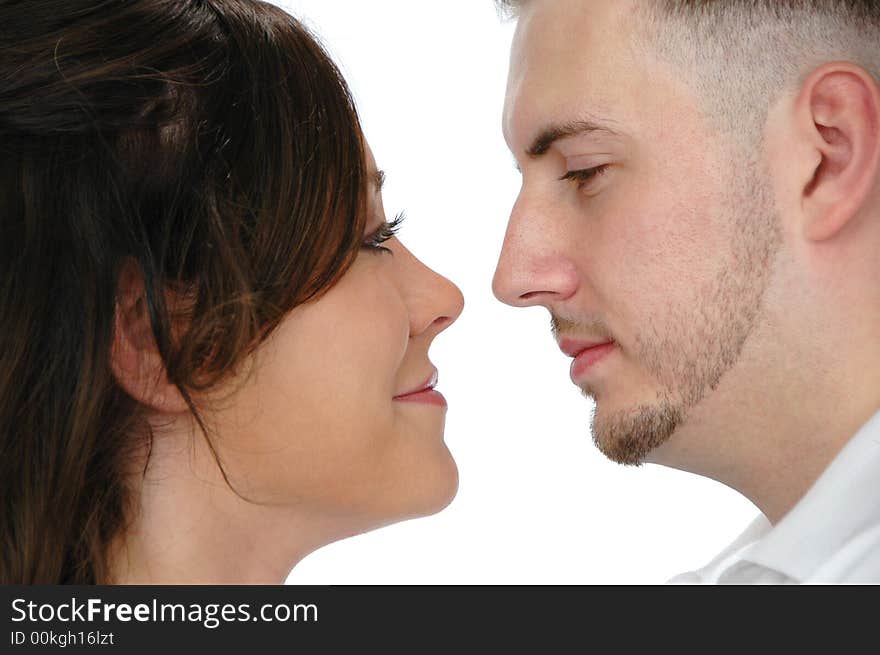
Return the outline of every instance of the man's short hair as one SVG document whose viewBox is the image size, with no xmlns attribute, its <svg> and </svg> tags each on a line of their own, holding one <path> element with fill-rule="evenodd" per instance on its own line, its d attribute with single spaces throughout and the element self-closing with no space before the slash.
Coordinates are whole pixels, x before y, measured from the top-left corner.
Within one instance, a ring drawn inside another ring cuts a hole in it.
<svg viewBox="0 0 880 655">
<path fill-rule="evenodd" d="M 826 62 L 845 60 L 858 64 L 880 81 L 880 0 L 645 0 L 639 3 L 643 19 L 634 31 L 634 46 L 683 69 L 705 103 L 704 109 L 723 128 L 753 144 L 760 138 L 769 108 L 781 93 L 796 88 L 814 68 Z M 513 17 L 530 0 L 494 0 L 502 15 Z"/>
</svg>

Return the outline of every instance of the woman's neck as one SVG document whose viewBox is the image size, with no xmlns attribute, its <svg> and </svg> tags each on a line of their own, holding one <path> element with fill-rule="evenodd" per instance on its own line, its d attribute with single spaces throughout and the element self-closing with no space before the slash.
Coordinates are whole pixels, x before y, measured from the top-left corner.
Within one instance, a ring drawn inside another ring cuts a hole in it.
<svg viewBox="0 0 880 655">
<path fill-rule="evenodd" d="M 155 437 L 146 474 L 132 476 L 133 512 L 127 530 L 112 544 L 109 555 L 110 583 L 115 584 L 281 584 L 295 565 L 311 551 L 349 534 L 341 522 L 303 508 L 262 502 L 258 498 L 245 499 L 236 494 L 224 479 L 203 437 L 185 430 L 170 432 Z M 242 496 L 249 496 L 244 490 L 238 489 Z"/>
</svg>

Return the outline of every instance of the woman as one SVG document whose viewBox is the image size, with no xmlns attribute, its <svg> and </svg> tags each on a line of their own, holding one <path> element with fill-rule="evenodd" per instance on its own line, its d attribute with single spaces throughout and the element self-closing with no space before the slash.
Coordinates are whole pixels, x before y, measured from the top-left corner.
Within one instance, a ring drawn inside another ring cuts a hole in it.
<svg viewBox="0 0 880 655">
<path fill-rule="evenodd" d="M 458 288 L 423 266 L 394 236 L 400 220 L 386 221 L 380 195 L 382 177 L 363 138 L 349 91 L 334 64 L 300 23 L 273 5 L 251 0 L 47 1 L 0 5 L 0 430 L 1 583 L 280 583 L 303 556 L 324 544 L 389 523 L 441 510 L 457 490 L 457 469 L 443 441 L 445 408 L 427 352 L 433 338 L 459 316 L 463 302 Z"/>
</svg>

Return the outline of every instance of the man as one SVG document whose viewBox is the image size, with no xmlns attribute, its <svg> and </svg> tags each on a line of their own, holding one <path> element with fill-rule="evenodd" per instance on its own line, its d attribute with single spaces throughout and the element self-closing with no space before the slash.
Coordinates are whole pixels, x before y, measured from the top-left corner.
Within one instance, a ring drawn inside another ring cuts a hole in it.
<svg viewBox="0 0 880 655">
<path fill-rule="evenodd" d="M 517 17 L 503 117 L 503 133 L 522 173 L 522 188 L 513 208 L 493 284 L 496 297 L 513 306 L 546 306 L 559 347 L 573 358 L 570 377 L 595 404 L 591 424 L 593 439 L 604 455 L 623 464 L 657 463 L 711 477 L 743 493 L 764 513 L 730 547 L 705 568 L 676 577 L 677 582 L 880 582 L 880 251 L 880 2 L 849 0 L 524 0 L 500 3 Z"/>
</svg>

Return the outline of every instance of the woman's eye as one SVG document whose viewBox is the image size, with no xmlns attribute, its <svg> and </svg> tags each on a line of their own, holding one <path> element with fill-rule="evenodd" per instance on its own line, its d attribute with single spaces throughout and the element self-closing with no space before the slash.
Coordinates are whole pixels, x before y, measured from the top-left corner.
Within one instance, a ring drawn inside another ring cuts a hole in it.
<svg viewBox="0 0 880 655">
<path fill-rule="evenodd" d="M 380 252 L 393 253 L 390 249 L 381 245 L 383 243 L 394 237 L 400 229 L 401 224 L 405 218 L 405 213 L 400 211 L 391 222 L 383 222 L 375 231 L 368 235 L 362 244 L 362 248 L 375 252 Z"/>
<path fill-rule="evenodd" d="M 559 179 L 566 181 L 575 181 L 579 190 L 587 184 L 596 178 L 604 174 L 609 166 L 609 163 L 594 167 L 585 169 L 569 171 Z"/>
</svg>

